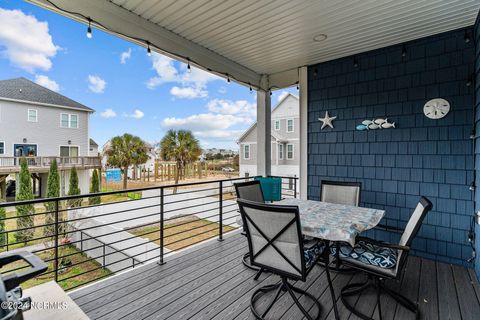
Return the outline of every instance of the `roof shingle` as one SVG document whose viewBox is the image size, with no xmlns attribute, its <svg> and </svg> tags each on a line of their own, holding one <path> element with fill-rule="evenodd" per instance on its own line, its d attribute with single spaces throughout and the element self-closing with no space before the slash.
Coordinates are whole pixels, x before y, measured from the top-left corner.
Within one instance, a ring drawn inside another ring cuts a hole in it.
<svg viewBox="0 0 480 320">
<path fill-rule="evenodd" d="M 19 78 L 4 80 L 0 80 L 0 99 L 9 99 L 18 100 L 41 103 L 53 105 L 61 107 L 68 107 L 90 112 L 94 112 L 94 110 L 84 105 L 44 87 L 33 82 L 25 78 Z"/>
</svg>

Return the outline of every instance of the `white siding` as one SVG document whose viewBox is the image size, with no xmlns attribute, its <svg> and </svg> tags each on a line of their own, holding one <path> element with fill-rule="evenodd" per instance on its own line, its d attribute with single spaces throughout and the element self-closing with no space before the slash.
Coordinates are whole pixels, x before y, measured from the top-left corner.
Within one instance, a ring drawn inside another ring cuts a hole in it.
<svg viewBox="0 0 480 320">
<path fill-rule="evenodd" d="M 37 144 L 37 156 L 60 156 L 60 145 L 68 145 L 69 139 L 72 145 L 79 146 L 79 156 L 89 156 L 89 145 L 88 127 L 89 113 L 85 111 L 65 109 L 52 107 L 40 106 L 0 100 L 0 140 L 5 142 L 5 152 L 4 156 L 14 156 L 13 144 L 23 144 L 23 140 L 26 139 L 26 144 Z M 60 113 L 78 114 L 78 128 L 60 128 Z M 28 122 L 28 109 L 37 109 L 37 122 Z"/>
</svg>

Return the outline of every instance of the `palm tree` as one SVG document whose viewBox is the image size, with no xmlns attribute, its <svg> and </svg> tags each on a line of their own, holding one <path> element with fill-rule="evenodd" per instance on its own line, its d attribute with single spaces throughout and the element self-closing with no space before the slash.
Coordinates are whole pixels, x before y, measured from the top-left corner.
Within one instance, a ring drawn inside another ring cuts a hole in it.
<svg viewBox="0 0 480 320">
<path fill-rule="evenodd" d="M 120 167 L 123 171 L 123 188 L 127 190 L 128 172 L 128 168 L 133 165 L 137 165 L 145 163 L 148 159 L 148 149 L 144 141 L 140 138 L 130 134 L 126 133 L 123 135 L 112 138 L 106 150 L 104 151 L 107 157 L 107 164 L 116 167 Z"/>
<path fill-rule="evenodd" d="M 201 153 L 199 142 L 194 136 L 191 131 L 185 130 L 169 130 L 160 142 L 161 152 L 161 156 L 164 160 L 176 162 L 177 168 L 175 176 L 175 184 L 178 184 L 179 178 L 185 167 L 189 163 L 197 160 Z M 174 193 L 176 192 L 176 188 L 174 188 Z"/>
</svg>

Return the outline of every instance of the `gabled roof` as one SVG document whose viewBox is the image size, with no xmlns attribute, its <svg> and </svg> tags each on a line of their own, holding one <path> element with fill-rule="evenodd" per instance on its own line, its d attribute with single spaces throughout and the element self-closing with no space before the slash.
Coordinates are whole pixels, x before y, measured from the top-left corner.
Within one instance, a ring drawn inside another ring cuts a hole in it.
<svg viewBox="0 0 480 320">
<path fill-rule="evenodd" d="M 237 143 L 239 143 L 256 127 L 257 123 L 258 122 L 255 122 L 238 138 Z M 292 97 L 298 100 L 298 97 L 290 93 L 289 93 L 283 97 L 272 110 L 271 112 L 273 113 L 287 98 L 291 96 Z M 272 136 L 276 139 L 280 141 L 283 141 L 287 139 L 275 137 L 272 133 Z"/>
<path fill-rule="evenodd" d="M 35 83 L 25 78 L 21 77 L 7 80 L 0 80 L 0 100 L 5 100 L 24 101 L 32 103 L 38 103 L 53 106 L 68 108 L 72 108 L 89 112 L 94 112 L 94 110 L 84 105 Z"/>
<path fill-rule="evenodd" d="M 91 138 L 90 137 L 89 142 L 90 146 L 93 147 L 98 147 L 98 144 Z"/>
</svg>

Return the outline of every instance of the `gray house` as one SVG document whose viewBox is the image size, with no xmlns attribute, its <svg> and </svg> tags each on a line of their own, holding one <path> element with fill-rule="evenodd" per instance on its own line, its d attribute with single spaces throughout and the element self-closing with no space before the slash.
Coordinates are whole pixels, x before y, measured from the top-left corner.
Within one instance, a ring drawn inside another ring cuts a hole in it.
<svg viewBox="0 0 480 320">
<path fill-rule="evenodd" d="M 282 98 L 272 111 L 271 118 L 271 171 L 272 175 L 292 176 L 299 176 L 299 156 L 300 149 L 299 145 L 300 137 L 299 123 L 300 125 L 299 104 L 299 98 L 291 94 L 289 94 Z M 240 166 L 240 177 L 257 175 L 257 123 L 255 123 L 239 138 L 240 154 L 239 160 Z"/>
<path fill-rule="evenodd" d="M 65 195 L 68 191 L 68 181 L 71 168 L 75 166 L 78 171 L 81 192 L 88 192 L 90 170 L 100 166 L 99 158 L 90 152 L 92 141 L 89 137 L 89 117 L 94 110 L 24 78 L 13 79 L 0 81 L 0 200 L 6 196 L 5 188 L 8 180 L 14 180 L 19 171 L 20 158 L 27 158 L 36 195 L 41 197 L 45 194 L 49 167 L 53 159 L 57 160 L 61 175 L 61 193 Z"/>
</svg>

